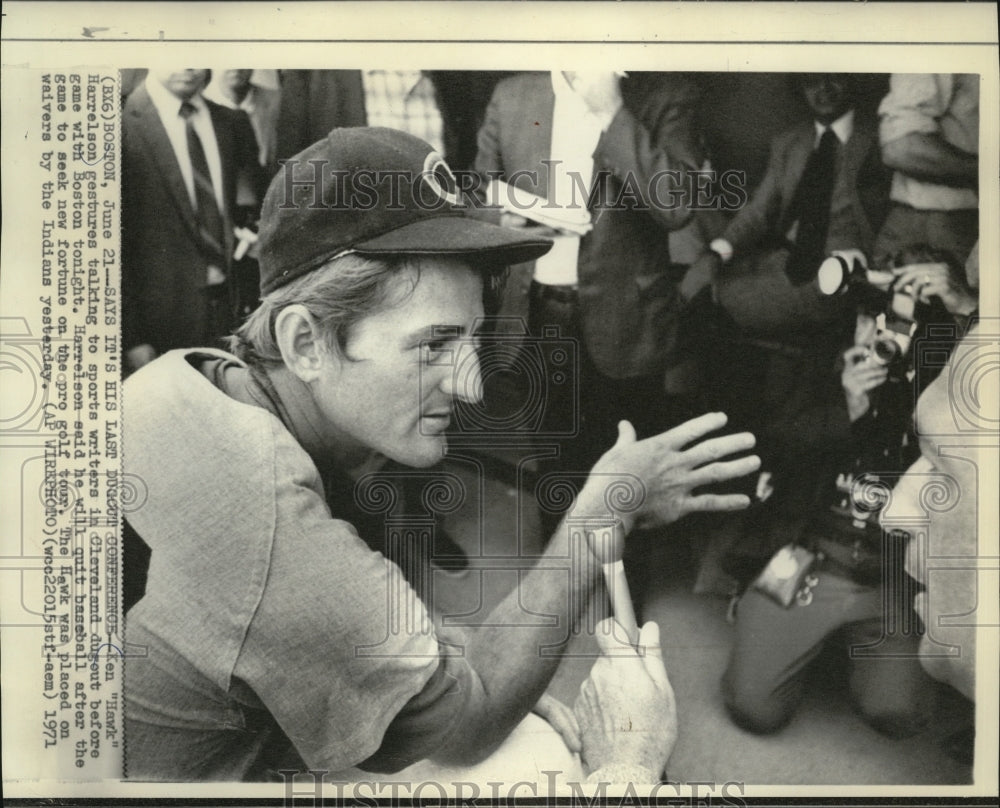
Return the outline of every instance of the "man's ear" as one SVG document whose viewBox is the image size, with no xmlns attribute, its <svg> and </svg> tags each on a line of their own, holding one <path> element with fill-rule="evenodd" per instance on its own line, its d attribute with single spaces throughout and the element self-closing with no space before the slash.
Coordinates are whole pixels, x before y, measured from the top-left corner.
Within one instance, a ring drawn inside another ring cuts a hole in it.
<svg viewBox="0 0 1000 808">
<path fill-rule="evenodd" d="M 276 340 L 285 366 L 302 381 L 308 383 L 316 379 L 324 363 L 334 358 L 333 354 L 326 342 L 322 330 L 306 307 L 300 304 L 293 304 L 281 310 L 276 318 L 274 328 Z"/>
</svg>

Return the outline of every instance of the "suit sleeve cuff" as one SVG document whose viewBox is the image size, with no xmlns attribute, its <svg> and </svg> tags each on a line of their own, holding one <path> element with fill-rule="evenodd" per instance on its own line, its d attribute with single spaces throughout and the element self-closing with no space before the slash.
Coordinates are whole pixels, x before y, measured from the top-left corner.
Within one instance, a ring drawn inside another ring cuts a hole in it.
<svg viewBox="0 0 1000 808">
<path fill-rule="evenodd" d="M 724 263 L 728 263 L 731 259 L 733 255 L 734 249 L 732 245 L 727 239 L 721 238 L 717 238 L 709 243 L 709 249 L 718 254 L 722 259 Z"/>
</svg>

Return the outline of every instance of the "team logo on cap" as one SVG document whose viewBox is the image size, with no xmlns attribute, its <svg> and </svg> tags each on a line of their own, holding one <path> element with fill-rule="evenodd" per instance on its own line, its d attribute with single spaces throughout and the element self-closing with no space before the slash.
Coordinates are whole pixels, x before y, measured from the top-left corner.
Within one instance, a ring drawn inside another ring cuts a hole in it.
<svg viewBox="0 0 1000 808">
<path fill-rule="evenodd" d="M 450 168 L 441 155 L 435 151 L 431 151 L 425 158 L 423 168 L 422 177 L 427 185 L 438 199 L 455 206 L 459 205 L 458 192 L 458 184 Z"/>
</svg>

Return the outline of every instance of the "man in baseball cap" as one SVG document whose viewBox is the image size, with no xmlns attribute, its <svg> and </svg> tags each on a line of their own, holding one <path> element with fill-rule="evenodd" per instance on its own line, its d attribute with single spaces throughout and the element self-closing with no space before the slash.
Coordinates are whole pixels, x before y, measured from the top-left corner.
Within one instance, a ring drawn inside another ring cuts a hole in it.
<svg viewBox="0 0 1000 808">
<path fill-rule="evenodd" d="M 600 583 L 600 565 L 621 552 L 621 541 L 635 523 L 666 524 L 691 511 L 746 507 L 745 496 L 692 495 L 692 488 L 755 470 L 757 458 L 721 459 L 754 445 L 745 433 L 693 443 L 725 424 L 725 415 L 710 414 L 640 443 L 624 421 L 617 442 L 598 462 L 565 521 L 536 565 L 526 560 L 520 583 L 479 626 L 444 626 L 428 591 L 414 591 L 393 559 L 401 536 L 373 528 L 364 508 L 378 495 L 365 486 L 383 458 L 420 470 L 443 458 L 456 402 L 478 402 L 481 386 L 476 329 L 495 296 L 506 265 L 543 254 L 549 242 L 471 219 L 445 162 L 424 142 L 395 130 L 366 128 L 337 130 L 284 165 L 266 195 L 260 234 L 261 304 L 233 338 L 233 352 L 190 350 L 167 353 L 130 377 L 126 385 L 125 470 L 143 482 L 146 500 L 129 513 L 129 522 L 152 550 L 145 596 L 128 612 L 128 642 L 147 654 L 130 657 L 126 677 L 127 776 L 179 781 L 268 779 L 281 770 L 323 770 L 342 780 L 365 776 L 361 770 L 458 779 L 501 779 L 550 769 L 572 778 L 580 745 L 588 769 L 642 765 L 636 778 L 657 778 L 675 737 L 672 698 L 657 648 L 641 661 L 629 646 L 602 640 L 605 657 L 578 712 L 585 737 L 577 738 L 574 714 L 546 703 L 567 744 L 531 711 L 543 696 L 564 645 Z M 613 743 L 625 707 L 656 717 L 640 746 Z M 605 491 L 630 485 L 632 498 L 605 497 Z M 647 627 L 639 641 L 655 645 L 656 631 Z M 621 694 L 646 694 L 628 706 Z M 414 531 L 402 543 L 421 541 Z"/>
</svg>

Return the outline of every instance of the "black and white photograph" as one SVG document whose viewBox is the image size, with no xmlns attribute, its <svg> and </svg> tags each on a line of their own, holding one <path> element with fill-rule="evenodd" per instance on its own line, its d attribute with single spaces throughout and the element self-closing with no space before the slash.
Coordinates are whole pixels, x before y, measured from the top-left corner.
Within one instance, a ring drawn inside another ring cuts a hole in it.
<svg viewBox="0 0 1000 808">
<path fill-rule="evenodd" d="M 431 4 L 426 20 L 412 3 L 338 4 L 134 4 L 122 22 L 104 6 L 46 29 L 28 4 L 10 4 L 4 38 L 3 465 L 6 511 L 2 576 L 4 788 L 17 806 L 48 798 L 254 799 L 261 804 L 428 801 L 621 803 L 626 799 L 749 805 L 767 798 L 953 798 L 984 806 L 996 799 L 999 360 L 997 11 L 989 4 Z"/>
</svg>

